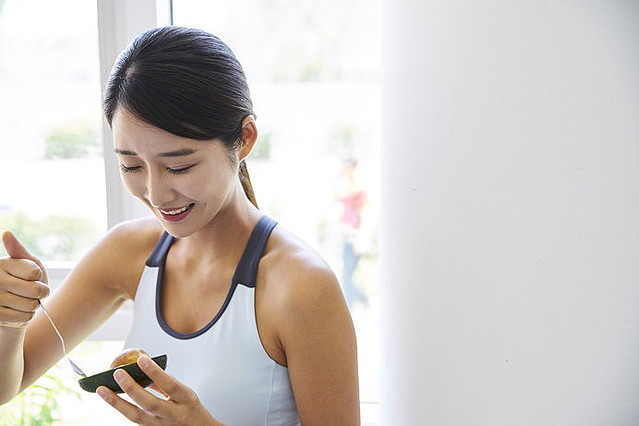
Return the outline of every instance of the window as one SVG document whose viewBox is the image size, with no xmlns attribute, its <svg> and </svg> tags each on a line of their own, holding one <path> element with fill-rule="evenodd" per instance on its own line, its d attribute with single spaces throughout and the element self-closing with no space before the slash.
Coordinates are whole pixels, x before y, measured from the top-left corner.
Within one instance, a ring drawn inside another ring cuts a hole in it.
<svg viewBox="0 0 639 426">
<path fill-rule="evenodd" d="M 296 2 L 243 0 L 220 2 L 197 0 L 174 0 L 172 21 L 177 25 L 198 27 L 220 36 L 234 51 L 246 70 L 261 136 L 248 164 L 260 208 L 310 243 L 326 259 L 344 283 L 344 200 L 345 177 L 349 177 L 347 159 L 357 158 L 357 187 L 366 191 L 366 202 L 356 245 L 362 252 L 353 276 L 366 299 L 353 297 L 352 311 L 359 341 L 362 424 L 377 424 L 378 376 L 378 322 L 377 224 L 379 128 L 379 50 L 380 4 L 365 0 Z M 0 229 L 14 229 L 27 246 L 44 259 L 52 281 L 60 282 L 71 265 L 107 228 L 120 220 L 147 213 L 137 200 L 132 200 L 120 185 L 114 156 L 103 157 L 100 69 L 110 68 L 119 50 L 144 29 L 169 22 L 169 0 L 124 0 L 116 2 L 90 2 L 83 0 L 0 0 L 0 166 L 0 180 L 19 183 L 0 188 Z M 70 356 L 91 373 L 100 365 L 107 365 L 120 348 L 132 313 L 127 305 L 94 336 L 95 341 L 82 343 Z M 118 413 L 104 408 L 103 402 L 79 391 L 80 405 L 75 394 L 59 389 L 52 396 L 61 408 L 62 424 L 115 424 L 123 419 Z M 68 389 L 77 390 L 76 380 L 63 359 L 50 373 Z M 7 418 L 7 406 L 0 407 L 0 419 Z M 40 402 L 31 405 L 42 407 L 49 402 Z"/>
<path fill-rule="evenodd" d="M 73 264 L 107 229 L 106 187 L 102 140 L 101 90 L 98 33 L 98 16 L 96 2 L 81 0 L 0 0 L 0 149 L 0 230 L 12 230 L 33 253 L 42 259 L 49 272 L 49 282 L 54 290 Z M 122 421 L 122 416 L 109 410 L 104 410 L 99 401 L 80 391 L 75 377 L 64 359 L 34 385 L 9 404 L 0 407 L 0 425 L 48 423 L 51 419 L 60 418 L 63 424 L 116 424 Z M 115 341 L 85 342 L 73 351 L 73 358 L 90 373 L 111 362 L 112 356 L 121 350 L 122 343 Z M 101 337 L 110 339 L 127 332 L 119 326 L 123 321 L 116 315 L 114 325 Z M 91 414 L 99 410 L 101 419 Z M 0 255 L 5 256 L 4 249 L 0 244 Z"/>
<path fill-rule="evenodd" d="M 31 251 L 45 261 L 76 261 L 106 229 L 106 212 L 104 172 L 101 143 L 100 77 L 95 4 L 81 0 L 63 0 L 52 2 L 44 0 L 5 0 L 0 3 L 0 169 L 0 228 L 13 230 Z"/>
</svg>

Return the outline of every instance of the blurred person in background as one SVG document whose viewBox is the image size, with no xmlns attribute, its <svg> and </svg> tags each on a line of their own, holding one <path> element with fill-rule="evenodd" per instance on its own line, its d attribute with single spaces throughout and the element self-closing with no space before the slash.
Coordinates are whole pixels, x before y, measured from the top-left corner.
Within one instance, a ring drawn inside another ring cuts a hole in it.
<svg viewBox="0 0 639 426">
<path fill-rule="evenodd" d="M 343 162 L 343 166 L 338 176 L 336 188 L 336 200 L 341 204 L 340 229 L 342 244 L 342 257 L 343 265 L 341 285 L 348 305 L 351 310 L 356 302 L 368 303 L 368 297 L 359 285 L 355 282 L 354 278 L 361 256 L 366 253 L 367 239 L 362 227 L 364 209 L 368 201 L 368 196 L 357 175 L 358 158 L 349 155 Z"/>
</svg>

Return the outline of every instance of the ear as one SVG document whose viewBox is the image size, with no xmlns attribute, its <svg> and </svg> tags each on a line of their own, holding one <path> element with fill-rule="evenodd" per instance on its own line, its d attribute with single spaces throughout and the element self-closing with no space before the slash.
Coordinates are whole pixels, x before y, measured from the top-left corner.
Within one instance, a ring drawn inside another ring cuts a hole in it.
<svg viewBox="0 0 639 426">
<path fill-rule="evenodd" d="M 242 126 L 241 145 L 238 152 L 238 160 L 241 161 L 245 159 L 249 155 L 253 148 L 257 139 L 258 135 L 257 127 L 255 120 L 253 116 L 249 115 L 243 119 Z"/>
</svg>

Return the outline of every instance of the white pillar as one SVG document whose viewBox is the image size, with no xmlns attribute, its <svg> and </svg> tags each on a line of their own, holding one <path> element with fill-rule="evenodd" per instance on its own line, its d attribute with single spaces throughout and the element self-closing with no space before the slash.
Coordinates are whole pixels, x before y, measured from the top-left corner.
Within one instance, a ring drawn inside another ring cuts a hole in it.
<svg viewBox="0 0 639 426">
<path fill-rule="evenodd" d="M 581 425 L 639 425 L 639 40 L 639 1 L 383 0 L 382 178 L 381 417 L 382 425 Z"/>
</svg>

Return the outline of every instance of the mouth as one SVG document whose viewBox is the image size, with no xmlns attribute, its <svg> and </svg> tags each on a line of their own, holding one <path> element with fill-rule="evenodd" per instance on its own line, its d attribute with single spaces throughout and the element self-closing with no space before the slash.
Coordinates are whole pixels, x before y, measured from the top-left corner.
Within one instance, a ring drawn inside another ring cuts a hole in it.
<svg viewBox="0 0 639 426">
<path fill-rule="evenodd" d="M 174 222 L 179 221 L 185 218 L 190 212 L 194 205 L 194 203 L 190 204 L 182 207 L 169 209 L 157 209 L 157 210 L 165 220 Z"/>
</svg>

